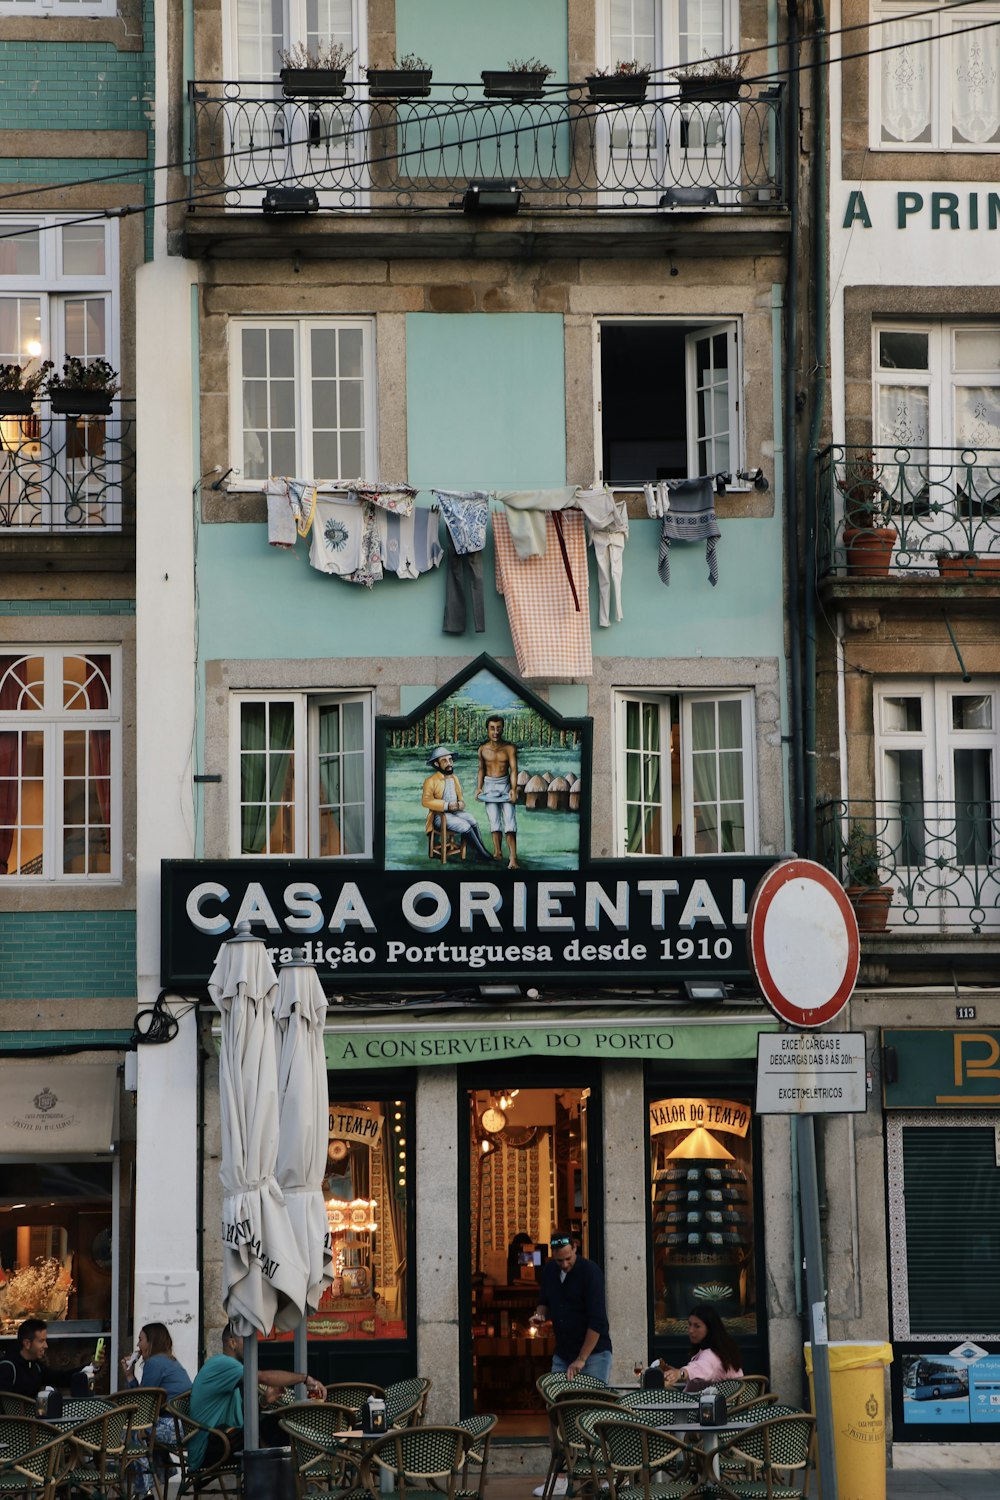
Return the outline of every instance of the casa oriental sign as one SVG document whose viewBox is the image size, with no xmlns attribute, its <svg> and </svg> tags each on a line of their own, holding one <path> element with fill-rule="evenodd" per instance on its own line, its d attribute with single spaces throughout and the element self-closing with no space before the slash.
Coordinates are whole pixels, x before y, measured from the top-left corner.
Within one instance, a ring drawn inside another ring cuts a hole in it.
<svg viewBox="0 0 1000 1500">
<path fill-rule="evenodd" d="M 273 963 L 286 963 L 300 947 L 329 992 L 370 988 L 440 988 L 443 984 L 513 982 L 528 984 L 643 983 L 664 986 L 688 980 L 744 981 L 749 977 L 745 934 L 749 896 L 773 861 L 769 857 L 725 856 L 718 858 L 607 862 L 570 872 L 483 870 L 461 864 L 428 876 L 329 861 L 164 861 L 161 868 L 162 931 L 161 984 L 173 987 L 203 989 L 220 946 L 243 920 L 265 943 Z"/>
</svg>

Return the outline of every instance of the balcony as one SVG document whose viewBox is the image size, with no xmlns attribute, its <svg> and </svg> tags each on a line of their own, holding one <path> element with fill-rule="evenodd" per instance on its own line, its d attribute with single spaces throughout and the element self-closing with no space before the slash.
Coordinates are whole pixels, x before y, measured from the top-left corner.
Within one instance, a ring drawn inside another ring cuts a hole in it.
<svg viewBox="0 0 1000 1500">
<path fill-rule="evenodd" d="M 109 416 L 66 416 L 53 414 L 47 400 L 40 399 L 30 416 L 0 416 L 0 554 L 6 569 L 32 565 L 44 557 L 56 567 L 61 556 L 77 567 L 88 556 L 94 566 L 113 566 L 124 553 L 119 539 L 134 532 L 135 401 L 114 400 Z"/>
<path fill-rule="evenodd" d="M 569 88 L 537 100 L 507 101 L 475 97 L 482 85 L 435 85 L 426 100 L 369 100 L 355 84 L 344 99 L 284 99 L 276 84 L 214 81 L 189 84 L 192 123 L 186 239 L 191 252 L 202 253 L 224 232 L 229 254 L 243 241 L 249 254 L 294 235 L 297 250 L 315 240 L 317 254 L 354 254 L 380 240 L 394 255 L 470 254 L 460 240 L 489 233 L 539 254 L 648 254 L 682 234 L 687 244 L 701 234 L 719 255 L 779 248 L 785 227 L 782 90 L 745 88 L 739 102 L 682 102 L 676 93 L 628 106 L 589 103 L 581 89 Z M 462 213 L 464 194 L 473 179 L 516 184 L 521 196 L 519 211 L 504 216 Z M 315 190 L 319 213 L 263 217 L 266 189 L 278 185 Z"/>
<path fill-rule="evenodd" d="M 859 829 L 877 864 L 877 880 L 894 891 L 886 928 L 889 934 L 1000 936 L 1000 803 L 978 798 L 951 801 L 901 800 L 893 801 L 826 801 L 817 807 L 818 858 L 848 887 L 851 877 L 846 853 L 850 835 Z"/>
<path fill-rule="evenodd" d="M 993 599 L 1000 584 L 1000 449 L 834 446 L 824 449 L 817 464 L 819 577 L 859 580 L 871 589 L 880 578 L 904 584 L 907 597 L 957 584 L 967 596 L 983 590 Z"/>
</svg>

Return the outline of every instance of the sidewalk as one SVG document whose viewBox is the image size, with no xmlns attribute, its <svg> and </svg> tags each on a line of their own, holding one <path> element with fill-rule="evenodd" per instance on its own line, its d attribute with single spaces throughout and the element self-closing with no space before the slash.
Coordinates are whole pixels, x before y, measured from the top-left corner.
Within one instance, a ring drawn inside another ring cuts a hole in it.
<svg viewBox="0 0 1000 1500">
<path fill-rule="evenodd" d="M 887 1500 L 997 1500 L 1000 1495 L 1000 1478 L 996 1471 L 970 1468 L 940 1469 L 891 1469 L 887 1475 Z M 530 1500 L 533 1487 L 542 1481 L 544 1475 L 530 1476 L 499 1474 L 488 1477 L 486 1488 L 486 1500 Z M 814 1476 L 809 1493 L 818 1497 L 818 1487 Z"/>
</svg>

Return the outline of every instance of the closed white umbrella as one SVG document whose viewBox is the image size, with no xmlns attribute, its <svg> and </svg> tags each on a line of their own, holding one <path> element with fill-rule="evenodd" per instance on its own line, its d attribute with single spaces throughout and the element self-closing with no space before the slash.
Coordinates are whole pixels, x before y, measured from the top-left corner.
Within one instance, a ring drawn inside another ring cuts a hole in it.
<svg viewBox="0 0 1000 1500">
<path fill-rule="evenodd" d="M 277 990 L 277 977 L 262 942 L 239 932 L 221 948 L 207 988 L 223 1019 L 220 1062 L 223 1210 L 223 1305 L 236 1333 L 246 1336 L 293 1328 L 304 1314 L 307 1273 L 275 1174 L 278 1146 L 278 1078 L 272 1007 Z"/>
<path fill-rule="evenodd" d="M 327 1001 L 314 966 L 298 954 L 280 970 L 275 1016 L 278 1060 L 279 1133 L 276 1175 L 286 1201 L 290 1221 L 307 1274 L 306 1306 L 309 1313 L 317 1310 L 323 1292 L 332 1280 L 332 1246 L 322 1189 L 328 1153 L 328 1092 L 324 1040 Z M 296 1332 L 296 1367 L 306 1369 L 306 1314 Z"/>
</svg>

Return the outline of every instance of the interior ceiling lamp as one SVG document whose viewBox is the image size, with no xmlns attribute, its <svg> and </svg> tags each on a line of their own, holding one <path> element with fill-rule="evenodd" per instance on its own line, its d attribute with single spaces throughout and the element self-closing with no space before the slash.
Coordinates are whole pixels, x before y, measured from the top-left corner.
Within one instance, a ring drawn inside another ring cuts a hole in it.
<svg viewBox="0 0 1000 1500">
<path fill-rule="evenodd" d="M 315 188 L 292 186 L 271 186 L 266 192 L 262 201 L 262 210 L 266 214 L 308 213 L 318 211 L 320 204 Z"/>
<path fill-rule="evenodd" d="M 515 182 L 495 179 L 470 179 L 459 205 L 466 214 L 517 214 L 521 205 L 522 193 Z"/>
<path fill-rule="evenodd" d="M 668 1160 L 683 1159 L 694 1159 L 698 1160 L 715 1159 L 733 1161 L 734 1157 L 707 1129 L 699 1126 L 692 1130 L 668 1155 Z"/>
</svg>

